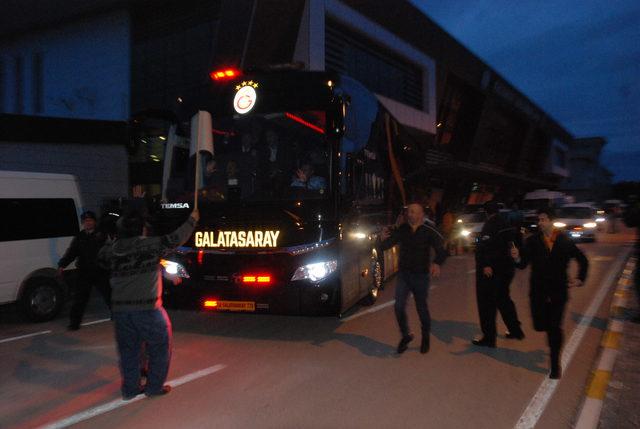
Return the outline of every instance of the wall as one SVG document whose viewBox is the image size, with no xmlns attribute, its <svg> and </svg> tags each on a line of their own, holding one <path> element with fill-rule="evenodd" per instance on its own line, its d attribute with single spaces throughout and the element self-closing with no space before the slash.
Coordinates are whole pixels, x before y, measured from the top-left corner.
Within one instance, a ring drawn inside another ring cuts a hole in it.
<svg viewBox="0 0 640 429">
<path fill-rule="evenodd" d="M 128 11 L 122 10 L 107 13 L 57 27 L 17 36 L 0 42 L 1 89 L 0 112 L 21 114 L 90 119 L 123 120 L 129 117 L 130 83 L 130 21 Z M 17 75 L 16 64 L 17 60 L 22 64 L 20 76 Z M 40 61 L 42 70 L 37 70 Z"/>
<path fill-rule="evenodd" d="M 104 199 L 112 199 L 128 196 L 128 169 L 127 154 L 124 145 L 105 144 L 49 143 L 9 142 L 0 142 L 0 170 L 24 171 L 73 174 L 78 178 L 82 198 L 84 206 L 82 210 L 92 210 L 97 211 Z"/>
</svg>

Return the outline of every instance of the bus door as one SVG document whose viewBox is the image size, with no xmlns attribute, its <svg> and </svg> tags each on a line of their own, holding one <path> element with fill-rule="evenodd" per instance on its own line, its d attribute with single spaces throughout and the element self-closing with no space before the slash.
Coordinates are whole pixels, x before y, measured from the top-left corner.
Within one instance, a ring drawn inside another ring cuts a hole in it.
<svg viewBox="0 0 640 429">
<path fill-rule="evenodd" d="M 342 207 L 347 213 L 344 218 L 342 238 L 341 259 L 342 309 L 347 309 L 357 302 L 362 297 L 361 290 L 361 280 L 364 273 L 363 271 L 362 260 L 368 246 L 368 236 L 367 232 L 361 229 L 359 223 L 359 209 L 356 207 Z"/>
</svg>

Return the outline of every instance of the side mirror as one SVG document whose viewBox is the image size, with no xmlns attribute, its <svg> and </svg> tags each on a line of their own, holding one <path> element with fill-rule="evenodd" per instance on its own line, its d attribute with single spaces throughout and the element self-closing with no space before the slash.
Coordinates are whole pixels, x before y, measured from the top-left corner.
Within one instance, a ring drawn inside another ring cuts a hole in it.
<svg viewBox="0 0 640 429">
<path fill-rule="evenodd" d="M 329 130 L 329 134 L 335 137 L 343 137 L 345 130 L 345 122 L 346 110 L 348 101 L 341 95 L 335 97 L 330 110 L 328 120 Z"/>
</svg>

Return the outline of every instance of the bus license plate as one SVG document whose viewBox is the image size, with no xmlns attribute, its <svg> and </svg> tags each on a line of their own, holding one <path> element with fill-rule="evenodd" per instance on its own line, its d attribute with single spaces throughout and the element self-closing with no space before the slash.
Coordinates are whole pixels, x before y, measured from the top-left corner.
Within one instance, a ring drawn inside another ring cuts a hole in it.
<svg viewBox="0 0 640 429">
<path fill-rule="evenodd" d="M 252 312 L 255 311 L 255 302 L 247 301 L 219 301 L 217 307 L 219 310 L 236 311 L 248 311 Z"/>
</svg>

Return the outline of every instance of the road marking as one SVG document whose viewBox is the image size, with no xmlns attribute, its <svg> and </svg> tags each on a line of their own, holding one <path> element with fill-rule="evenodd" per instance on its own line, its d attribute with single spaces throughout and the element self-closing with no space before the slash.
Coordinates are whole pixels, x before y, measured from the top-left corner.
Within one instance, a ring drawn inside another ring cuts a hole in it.
<svg viewBox="0 0 640 429">
<path fill-rule="evenodd" d="M 580 344 L 596 313 L 602 304 L 609 290 L 620 273 L 626 260 L 629 256 L 630 250 L 618 256 L 613 266 L 605 280 L 596 294 L 587 310 L 580 320 L 577 326 L 566 345 L 562 355 L 561 365 L 563 370 L 569 365 L 575 352 Z M 541 384 L 515 426 L 516 429 L 525 429 L 534 428 L 540 418 L 557 387 L 559 380 L 555 380 L 546 378 Z"/>
<path fill-rule="evenodd" d="M 607 331 L 603 336 L 602 343 L 601 341 L 601 346 L 605 348 L 615 349 L 619 349 L 621 334 L 623 333 L 619 332 L 615 332 Z"/>
<path fill-rule="evenodd" d="M 35 333 L 27 334 L 9 338 L 4 339 L 0 339 L 0 343 L 3 343 L 23 339 L 41 335 L 53 333 L 51 330 L 46 330 L 38 332 Z M 82 326 L 87 326 L 107 322 L 112 319 L 101 319 L 95 321 L 87 322 L 80 325 Z"/>
<path fill-rule="evenodd" d="M 82 326 L 87 326 L 102 323 L 111 321 L 110 317 L 105 319 L 95 320 L 96 321 L 87 322 L 80 325 Z"/>
<path fill-rule="evenodd" d="M 3 343 L 32 337 L 47 334 L 53 332 L 50 330 L 45 330 L 47 331 L 42 331 L 30 334 L 23 335 L 4 339 L 0 340 L 0 343 Z"/>
<path fill-rule="evenodd" d="M 601 358 L 598 365 L 598 369 L 607 371 L 612 372 L 614 364 L 617 356 L 618 350 L 614 349 L 607 348 L 603 349 Z"/>
<path fill-rule="evenodd" d="M 607 386 L 611 377 L 611 371 L 601 370 L 596 370 L 590 383 L 587 392 L 587 397 L 600 400 L 604 399 Z"/>
<path fill-rule="evenodd" d="M 106 413 L 118 408 L 134 403 L 146 398 L 144 395 L 139 395 L 128 401 L 118 399 L 84 411 L 63 419 L 40 427 L 39 429 L 57 429 L 64 428 Z M 206 376 L 212 374 L 225 368 L 225 365 L 220 364 L 207 368 L 203 369 L 168 382 L 173 388 L 189 382 Z"/>
<path fill-rule="evenodd" d="M 341 319 L 342 323 L 355 319 L 364 315 L 376 312 L 395 304 L 395 300 L 392 300 L 387 302 L 358 313 L 355 314 L 346 318 Z"/>
</svg>

